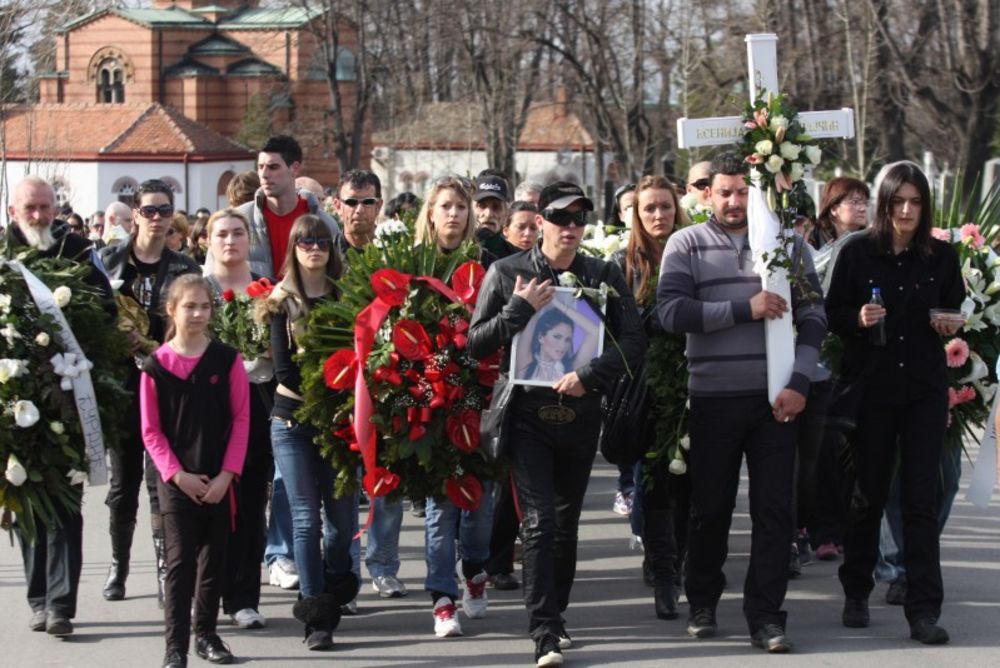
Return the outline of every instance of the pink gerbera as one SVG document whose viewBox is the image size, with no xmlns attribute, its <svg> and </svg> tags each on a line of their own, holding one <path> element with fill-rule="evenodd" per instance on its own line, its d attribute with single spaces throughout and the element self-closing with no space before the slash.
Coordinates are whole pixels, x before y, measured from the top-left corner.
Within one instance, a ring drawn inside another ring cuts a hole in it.
<svg viewBox="0 0 1000 668">
<path fill-rule="evenodd" d="M 942 228 L 936 227 L 931 228 L 931 235 L 936 239 L 947 242 L 951 242 L 951 234 L 949 230 Z"/>
<path fill-rule="evenodd" d="M 957 337 L 950 340 L 945 347 L 947 365 L 952 368 L 959 368 L 964 366 L 969 357 L 970 351 L 968 344 L 962 339 Z"/>
<path fill-rule="evenodd" d="M 973 248 L 978 249 L 982 247 L 985 243 L 985 239 L 981 233 L 978 225 L 970 223 L 964 225 L 960 228 L 960 232 L 962 241 L 971 245 Z"/>
</svg>

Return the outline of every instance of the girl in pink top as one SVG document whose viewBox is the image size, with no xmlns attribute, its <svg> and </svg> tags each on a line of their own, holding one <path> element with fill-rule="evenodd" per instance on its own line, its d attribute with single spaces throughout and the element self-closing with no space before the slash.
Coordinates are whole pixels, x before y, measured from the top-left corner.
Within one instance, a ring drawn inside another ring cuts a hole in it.
<svg viewBox="0 0 1000 668">
<path fill-rule="evenodd" d="M 223 578 L 227 540 L 232 524 L 230 483 L 241 473 L 247 449 L 249 422 L 249 385 L 239 352 L 206 336 L 212 312 L 212 295 L 206 280 L 196 275 L 185 275 L 172 282 L 166 301 L 166 310 L 170 323 L 166 342 L 146 360 L 139 386 L 143 441 L 161 477 L 157 480 L 166 549 L 165 613 L 166 643 L 165 668 L 181 668 L 186 665 L 191 629 L 191 602 L 197 589 L 194 613 L 195 648 L 198 656 L 214 663 L 231 663 L 234 657 L 215 632 Z"/>
</svg>

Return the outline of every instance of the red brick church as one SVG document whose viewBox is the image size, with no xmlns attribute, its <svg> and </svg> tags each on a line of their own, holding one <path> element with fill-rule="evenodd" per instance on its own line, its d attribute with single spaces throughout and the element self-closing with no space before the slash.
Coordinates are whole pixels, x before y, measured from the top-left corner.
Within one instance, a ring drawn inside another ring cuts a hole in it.
<svg viewBox="0 0 1000 668">
<path fill-rule="evenodd" d="M 304 172 L 329 185 L 337 179 L 337 167 L 325 113 L 330 97 L 326 64 L 310 30 L 311 23 L 320 19 L 320 12 L 299 7 L 258 7 L 258 0 L 154 0 L 151 8 L 111 8 L 88 14 L 63 27 L 57 35 L 57 71 L 43 75 L 40 84 L 40 103 L 33 113 L 64 106 L 81 110 L 79 132 L 86 133 L 85 117 L 94 112 L 107 113 L 148 105 L 171 107 L 193 121 L 231 139 L 239 133 L 251 103 L 270 118 L 272 131 L 294 133 L 306 149 Z M 348 99 L 354 92 L 356 35 L 351 25 L 342 24 L 337 76 Z"/>
</svg>

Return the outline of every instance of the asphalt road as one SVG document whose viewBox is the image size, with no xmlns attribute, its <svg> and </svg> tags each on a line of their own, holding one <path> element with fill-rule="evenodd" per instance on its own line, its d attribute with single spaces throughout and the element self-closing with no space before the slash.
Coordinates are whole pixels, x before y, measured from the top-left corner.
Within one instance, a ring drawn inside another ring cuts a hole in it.
<svg viewBox="0 0 1000 668">
<path fill-rule="evenodd" d="M 650 666 L 675 665 L 734 666 L 793 665 L 863 667 L 1000 666 L 1000 495 L 995 494 L 990 509 L 980 510 L 963 501 L 971 466 L 966 462 L 962 489 L 941 543 L 946 597 L 941 623 L 951 632 L 951 645 L 927 648 L 910 640 L 901 608 L 884 605 L 885 585 L 879 585 L 872 596 L 872 625 L 867 629 L 845 629 L 839 622 L 842 600 L 834 562 L 814 562 L 791 584 L 786 604 L 789 636 L 797 643 L 795 654 L 775 658 L 750 647 L 741 612 L 741 586 L 748 558 L 749 527 L 744 480 L 731 535 L 731 548 L 726 570 L 730 584 L 719 607 L 719 636 L 708 640 L 692 640 L 684 634 L 686 607 L 682 602 L 682 619 L 661 622 L 654 617 L 650 590 L 641 584 L 639 553 L 628 550 L 628 522 L 610 511 L 616 471 L 602 462 L 595 469 L 582 518 L 578 575 L 566 621 L 576 645 L 565 653 L 568 666 Z M 489 592 L 491 603 L 486 619 L 462 621 L 465 637 L 440 640 L 434 637 L 429 597 L 421 590 L 424 572 L 422 523 L 406 512 L 401 540 L 402 575 L 411 595 L 394 601 L 380 600 L 367 583 L 359 599 L 360 615 L 344 618 L 335 635 L 336 648 L 330 653 L 309 653 L 301 643 L 301 627 L 290 615 L 295 593 L 264 585 L 261 609 L 269 625 L 258 631 L 242 631 L 222 620 L 219 631 L 242 663 L 264 666 L 327 666 L 363 667 L 500 666 L 533 665 L 533 646 L 526 636 L 526 615 L 518 592 Z M 100 594 L 109 556 L 103 487 L 86 490 L 83 575 L 75 635 L 63 640 L 30 631 L 19 549 L 4 540 L 0 550 L 0 608 L 4 613 L 1 666 L 159 666 L 163 655 L 163 618 L 156 605 L 153 554 L 144 499 L 126 601 L 106 603 Z M 192 654 L 189 665 L 209 665 Z"/>
</svg>

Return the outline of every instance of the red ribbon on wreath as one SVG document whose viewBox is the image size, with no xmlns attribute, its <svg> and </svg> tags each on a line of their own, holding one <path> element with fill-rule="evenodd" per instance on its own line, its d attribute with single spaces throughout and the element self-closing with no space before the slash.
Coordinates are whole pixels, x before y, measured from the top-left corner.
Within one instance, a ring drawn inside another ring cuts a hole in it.
<svg viewBox="0 0 1000 668">
<path fill-rule="evenodd" d="M 415 276 L 387 268 L 381 269 L 371 275 L 371 285 L 376 294 L 375 299 L 359 312 L 355 320 L 354 348 L 356 368 L 355 383 L 354 430 L 361 453 L 365 472 L 363 483 L 366 490 L 372 498 L 386 495 L 398 486 L 400 477 L 387 469 L 377 466 L 377 430 L 371 419 L 374 409 L 366 381 L 364 371 L 377 334 L 392 308 L 403 304 L 409 292 L 410 282 L 415 281 L 426 285 L 454 303 L 463 303 L 470 314 L 472 309 L 467 300 L 473 301 L 481 283 L 481 278 L 473 267 L 467 265 L 479 263 L 465 263 L 459 269 L 464 269 L 475 292 L 466 292 L 464 300 L 439 279 L 432 276 Z M 370 504 L 368 517 L 365 524 L 358 532 L 358 536 L 368 529 L 373 519 L 374 504 Z M 403 338 L 409 340 L 408 333 L 419 339 L 419 331 L 404 328 Z M 430 346 L 430 340 L 422 326 L 414 322 L 420 329 Z M 464 288 L 464 276 L 458 282 Z"/>
</svg>

